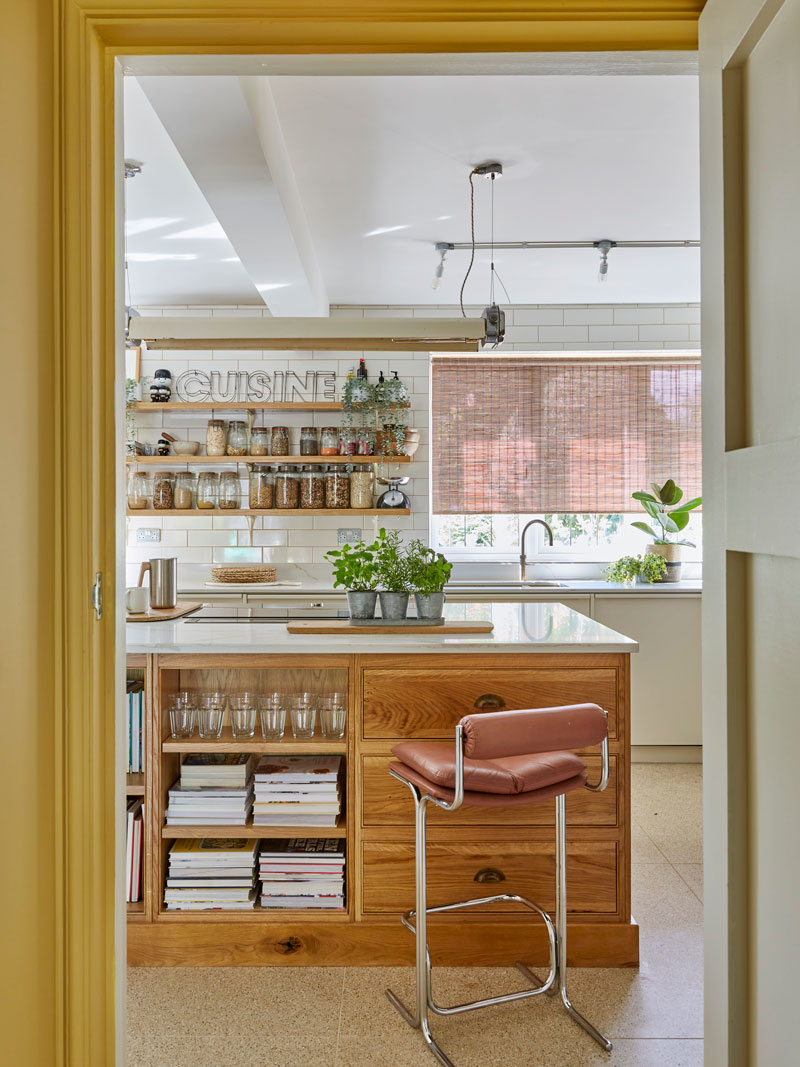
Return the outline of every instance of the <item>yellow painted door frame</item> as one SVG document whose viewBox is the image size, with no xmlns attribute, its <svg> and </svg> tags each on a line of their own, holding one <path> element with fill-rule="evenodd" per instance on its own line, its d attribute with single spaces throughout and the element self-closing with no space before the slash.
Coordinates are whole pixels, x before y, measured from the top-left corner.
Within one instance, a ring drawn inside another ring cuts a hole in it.
<svg viewBox="0 0 800 1067">
<path fill-rule="evenodd" d="M 5 247 L 12 351 L 8 366 L 24 396 L 8 393 L 9 427 L 21 449 L 7 539 L 7 600 L 17 611 L 4 628 L 11 702 L 0 810 L 14 888 L 3 884 L 0 1021 L 4 1056 L 28 1067 L 109 1067 L 114 1061 L 114 764 L 116 501 L 114 374 L 116 348 L 114 87 L 117 60 L 124 55 L 303 53 L 447 53 L 695 49 L 701 0 L 549 0 L 240 0 L 230 5 L 221 0 L 23 0 L 4 13 L 4 75 L 10 79 L 0 104 L 16 140 L 8 143 L 7 164 L 15 168 L 3 205 L 13 214 Z M 98 621 L 89 600 L 97 572 L 105 575 L 104 617 Z"/>
</svg>

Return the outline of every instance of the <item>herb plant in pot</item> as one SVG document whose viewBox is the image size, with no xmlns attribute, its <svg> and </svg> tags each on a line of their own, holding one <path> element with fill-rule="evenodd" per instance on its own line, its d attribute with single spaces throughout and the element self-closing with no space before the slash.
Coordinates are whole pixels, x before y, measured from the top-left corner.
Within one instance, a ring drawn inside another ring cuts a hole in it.
<svg viewBox="0 0 800 1067">
<path fill-rule="evenodd" d="M 639 491 L 632 494 L 633 498 L 639 501 L 656 526 L 638 520 L 631 525 L 653 537 L 653 543 L 647 546 L 646 552 L 663 556 L 667 565 L 666 575 L 657 580 L 671 582 L 680 580 L 682 545 L 694 547 L 694 543 L 684 539 L 677 540 L 677 535 L 686 528 L 690 520 L 690 512 L 702 504 L 701 496 L 681 504 L 683 491 L 669 478 L 662 487 L 652 482 L 653 493 Z"/>
<path fill-rule="evenodd" d="M 424 545 L 418 538 L 411 542 L 408 549 L 409 579 L 411 587 L 414 592 L 418 618 L 438 622 L 443 616 L 443 609 L 445 597 L 444 588 L 449 579 L 453 565 L 441 554 Z"/>
<path fill-rule="evenodd" d="M 360 544 L 354 545 L 346 544 L 340 549 L 328 551 L 325 556 L 333 565 L 334 587 L 344 587 L 347 591 L 347 598 L 350 617 L 354 619 L 374 619 L 377 599 L 378 571 L 377 558 L 378 542 L 368 545 Z"/>
<path fill-rule="evenodd" d="M 407 612 L 410 588 L 410 572 L 408 555 L 402 546 L 399 532 L 393 531 L 388 534 L 382 528 L 376 543 L 377 549 L 378 584 L 380 588 L 379 596 L 382 616 L 386 621 L 399 621 L 405 619 Z"/>
<path fill-rule="evenodd" d="M 639 584 L 651 584 L 662 581 L 667 571 L 667 563 L 663 556 L 653 553 L 647 553 L 643 556 L 625 556 L 619 559 L 607 569 L 606 574 L 607 581 L 614 584 L 626 585 L 635 582 Z"/>
</svg>

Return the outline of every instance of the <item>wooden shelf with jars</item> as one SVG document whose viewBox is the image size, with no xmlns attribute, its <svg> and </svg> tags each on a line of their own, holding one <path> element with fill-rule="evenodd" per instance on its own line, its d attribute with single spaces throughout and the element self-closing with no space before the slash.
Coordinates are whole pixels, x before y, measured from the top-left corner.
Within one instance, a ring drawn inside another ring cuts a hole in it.
<svg viewBox="0 0 800 1067">
<path fill-rule="evenodd" d="M 256 517 L 260 515 L 271 516 L 383 516 L 387 518 L 401 515 L 406 516 L 412 514 L 409 508 L 372 508 L 366 509 L 338 508 L 259 509 L 188 508 L 186 509 L 128 509 L 126 513 L 129 517 L 172 516 L 197 517 L 210 515 L 217 517 L 243 516 Z"/>
<path fill-rule="evenodd" d="M 236 456 L 210 456 L 206 455 L 186 456 L 175 455 L 161 456 L 127 456 L 127 464 L 168 466 L 179 464 L 221 465 L 230 464 L 267 464 L 271 465 L 314 464 L 403 464 L 411 462 L 411 457 L 406 455 L 338 455 Z"/>
</svg>

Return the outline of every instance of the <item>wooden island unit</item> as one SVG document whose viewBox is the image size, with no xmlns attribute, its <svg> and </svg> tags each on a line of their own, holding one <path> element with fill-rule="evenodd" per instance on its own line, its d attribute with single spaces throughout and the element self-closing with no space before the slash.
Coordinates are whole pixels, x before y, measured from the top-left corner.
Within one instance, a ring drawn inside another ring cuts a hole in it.
<svg viewBox="0 0 800 1067">
<path fill-rule="evenodd" d="M 580 966 L 625 966 L 638 964 L 638 929 L 630 912 L 630 748 L 629 659 L 637 643 L 558 603 L 484 604 L 450 605 L 450 617 L 494 620 L 492 635 L 331 637 L 287 634 L 285 625 L 161 623 L 128 628 L 129 669 L 145 669 L 147 718 L 143 788 L 146 809 L 143 904 L 129 906 L 128 963 L 135 965 L 412 965 L 414 957 L 413 937 L 399 922 L 400 913 L 414 906 L 413 804 L 407 790 L 387 773 L 393 744 L 408 738 L 433 739 L 452 744 L 456 722 L 467 712 L 596 702 L 609 714 L 611 773 L 604 793 L 581 791 L 568 795 L 569 964 Z M 341 837 L 346 843 L 346 907 L 345 912 L 269 911 L 235 912 L 166 912 L 162 903 L 166 858 L 172 841 L 184 837 Z M 183 754 L 205 751 L 342 754 L 344 762 L 342 815 L 335 830 L 297 827 L 166 827 L 163 815 Z M 428 866 L 429 906 L 477 895 L 480 885 L 530 897 L 549 910 L 554 907 L 554 816 L 552 802 L 519 809 L 462 809 L 450 816 L 432 809 L 429 830 Z M 289 730 L 281 742 L 251 741 L 233 740 L 227 727 L 219 741 L 171 739 L 166 704 L 171 691 L 211 688 L 348 692 L 348 724 L 344 741 L 294 741 Z M 520 958 L 537 965 L 547 961 L 544 929 L 526 914 L 500 907 L 431 919 L 430 942 L 435 964 L 508 965 Z M 586 752 L 592 778 L 599 776 L 599 751 Z"/>
</svg>

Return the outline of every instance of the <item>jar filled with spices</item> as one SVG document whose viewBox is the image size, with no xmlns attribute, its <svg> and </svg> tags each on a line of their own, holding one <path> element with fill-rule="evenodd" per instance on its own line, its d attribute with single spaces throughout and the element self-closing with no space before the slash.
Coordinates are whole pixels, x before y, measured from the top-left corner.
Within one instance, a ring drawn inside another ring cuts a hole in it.
<svg viewBox="0 0 800 1067">
<path fill-rule="evenodd" d="M 321 433 L 321 440 L 320 455 L 335 455 L 339 454 L 339 427 L 323 427 Z"/>
<path fill-rule="evenodd" d="M 230 456 L 243 456 L 247 454 L 248 439 L 246 422 L 239 420 L 232 420 L 228 426 L 226 454 Z"/>
<path fill-rule="evenodd" d="M 199 474 L 197 492 L 197 508 L 203 510 L 216 508 L 218 493 L 218 476 L 216 472 L 210 471 L 204 471 Z"/>
<path fill-rule="evenodd" d="M 373 505 L 373 471 L 371 466 L 367 465 L 353 470 L 350 475 L 350 507 L 356 509 L 370 509 Z"/>
<path fill-rule="evenodd" d="M 303 468 L 300 474 L 300 508 L 321 509 L 325 507 L 325 482 L 323 468 L 317 465 L 313 465 Z"/>
<path fill-rule="evenodd" d="M 182 471 L 177 474 L 174 493 L 174 506 L 176 510 L 184 510 L 193 509 L 195 501 L 196 481 L 195 474 L 190 471 Z"/>
<path fill-rule="evenodd" d="M 218 419 L 212 419 L 208 421 L 206 436 L 206 453 L 210 456 L 224 456 L 226 453 L 227 437 L 224 420 Z"/>
<path fill-rule="evenodd" d="M 151 492 L 151 482 L 150 475 L 145 471 L 132 471 L 128 482 L 127 505 L 129 510 L 144 510 L 150 506 Z"/>
<path fill-rule="evenodd" d="M 250 466 L 248 493 L 250 509 L 272 509 L 274 505 L 274 497 L 275 477 L 273 471 L 268 466 L 257 464 Z"/>
<path fill-rule="evenodd" d="M 254 427 L 251 432 L 250 455 L 257 456 L 266 456 L 269 454 L 270 432 L 267 427 Z"/>
<path fill-rule="evenodd" d="M 357 454 L 358 442 L 358 433 L 355 429 L 349 428 L 341 428 L 340 433 L 340 440 L 339 453 L 342 455 L 353 455 Z"/>
<path fill-rule="evenodd" d="M 218 485 L 218 507 L 223 510 L 231 510 L 238 509 L 240 505 L 240 486 L 238 474 L 232 471 L 225 471 L 220 474 Z"/>
<path fill-rule="evenodd" d="M 300 437 L 300 455 L 305 456 L 314 456 L 319 455 L 319 449 L 318 432 L 316 427 L 302 427 Z"/>
<path fill-rule="evenodd" d="M 279 509 L 297 509 L 299 505 L 299 479 L 297 469 L 290 466 L 280 466 L 275 477 L 275 507 Z"/>
<path fill-rule="evenodd" d="M 330 509 L 345 509 L 350 507 L 350 473 L 345 469 L 334 467 L 329 467 L 325 477 L 325 506 Z"/>
<path fill-rule="evenodd" d="M 289 434 L 288 427 L 282 426 L 276 426 L 272 428 L 271 439 L 271 454 L 274 456 L 284 456 L 289 454 Z"/>
<path fill-rule="evenodd" d="M 169 510 L 173 509 L 174 503 L 174 497 L 175 475 L 169 471 L 162 471 L 155 474 L 153 480 L 153 508 L 157 510 Z"/>
</svg>

